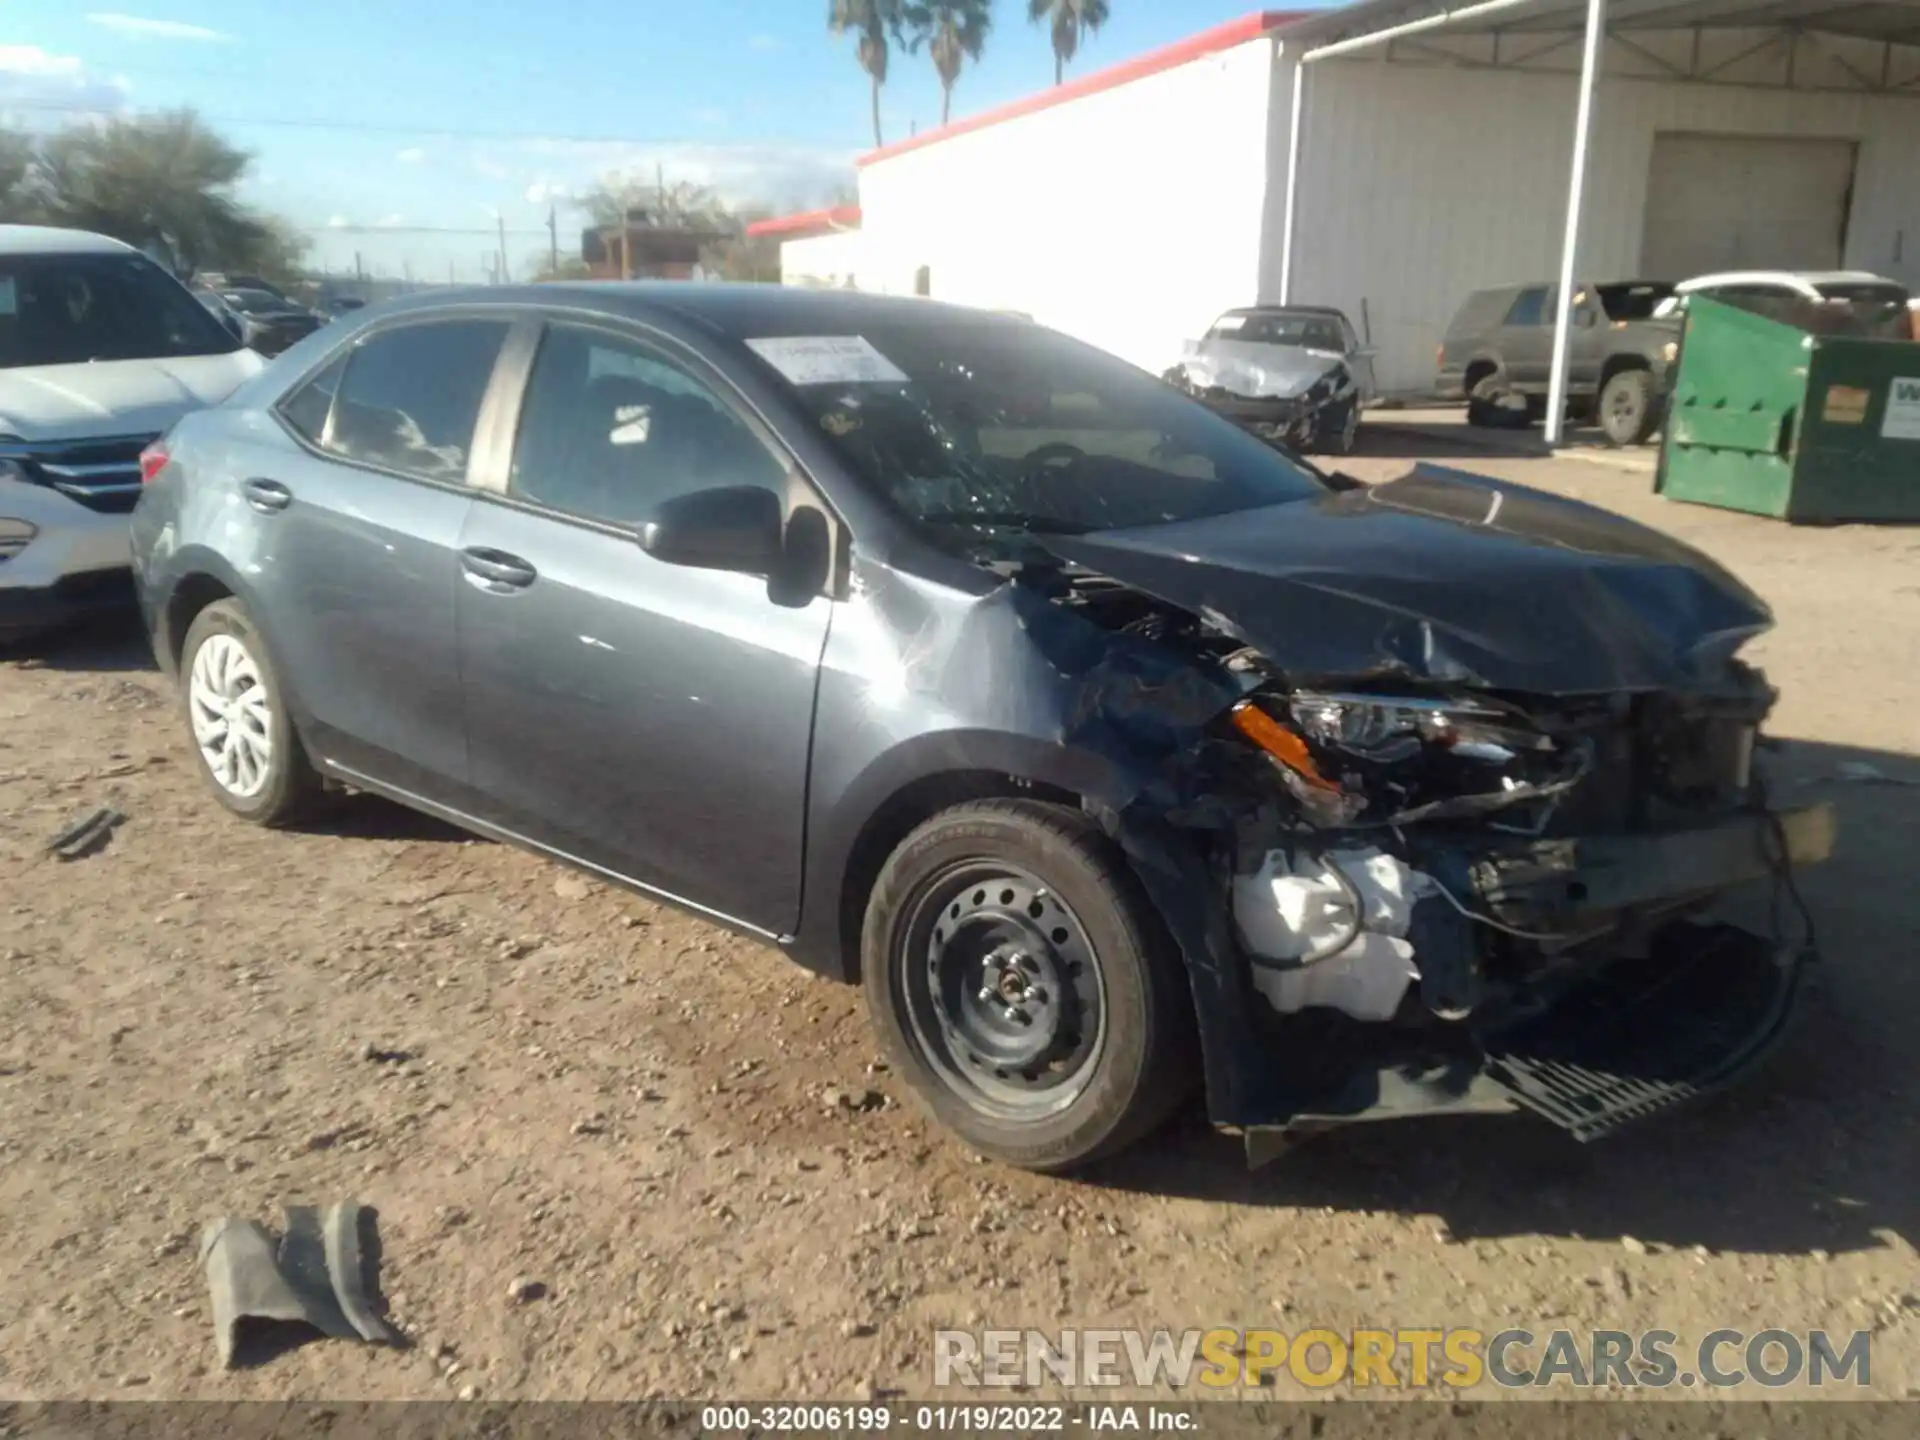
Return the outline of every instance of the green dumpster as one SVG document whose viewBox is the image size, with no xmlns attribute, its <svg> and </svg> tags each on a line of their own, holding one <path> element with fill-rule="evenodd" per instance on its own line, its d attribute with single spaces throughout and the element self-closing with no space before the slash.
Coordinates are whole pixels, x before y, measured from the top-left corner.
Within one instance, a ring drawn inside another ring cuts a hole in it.
<svg viewBox="0 0 1920 1440">
<path fill-rule="evenodd" d="M 1655 484 L 1656 491 L 1677 500 L 1747 511 L 1800 523 L 1920 520 L 1920 342 L 1816 334 L 1697 295 L 1689 303 Z"/>
</svg>

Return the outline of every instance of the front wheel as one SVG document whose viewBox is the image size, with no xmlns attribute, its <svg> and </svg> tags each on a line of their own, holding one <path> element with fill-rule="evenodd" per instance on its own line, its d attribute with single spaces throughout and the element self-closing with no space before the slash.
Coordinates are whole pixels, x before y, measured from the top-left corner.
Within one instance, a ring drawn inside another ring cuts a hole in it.
<svg viewBox="0 0 1920 1440">
<path fill-rule="evenodd" d="M 1185 977 L 1175 949 L 1118 850 L 1089 818 L 1061 806 L 1025 801 L 990 801 L 958 806 L 924 823 L 888 858 L 869 900 L 862 937 L 863 977 L 870 1017 L 890 1058 L 935 1117 L 981 1153 L 1032 1170 L 1061 1172 L 1118 1152 L 1156 1128 L 1189 1092 L 1194 1031 Z"/>
<path fill-rule="evenodd" d="M 1331 414 L 1323 411 L 1319 421 L 1316 437 L 1316 448 L 1325 453 L 1343 456 L 1351 454 L 1355 450 L 1360 422 L 1360 404 L 1357 396 L 1348 402 L 1335 408 Z"/>
</svg>

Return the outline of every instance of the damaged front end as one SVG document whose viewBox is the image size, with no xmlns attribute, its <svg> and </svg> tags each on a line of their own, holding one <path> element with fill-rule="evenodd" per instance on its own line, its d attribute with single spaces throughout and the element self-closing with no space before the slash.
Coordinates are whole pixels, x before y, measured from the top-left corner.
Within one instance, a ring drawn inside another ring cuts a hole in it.
<svg viewBox="0 0 1920 1440">
<path fill-rule="evenodd" d="M 1623 609 L 1587 655 L 1528 653 L 1536 637 L 1524 619 L 1419 616 L 1423 648 L 1412 652 L 1394 634 L 1408 614 L 1351 573 L 1307 588 L 1365 600 L 1370 622 L 1339 633 L 1323 612 L 1317 636 L 1290 644 L 1285 624 L 1214 602 L 1247 587 L 1248 565 L 1210 566 L 1188 537 L 1167 536 L 1167 551 L 1186 549 L 1182 594 L 1129 542 L 1061 541 L 1076 570 L 1056 599 L 1113 631 L 1183 649 L 1222 681 L 1223 706 L 1157 786 L 1107 816 L 1187 956 L 1202 1034 L 1212 1119 L 1245 1131 L 1255 1160 L 1297 1129 L 1403 1114 L 1524 1109 L 1586 1141 L 1727 1081 L 1767 1051 L 1781 1033 L 1812 949 L 1811 936 L 1758 935 L 1704 917 L 1724 892 L 1758 881 L 1798 900 L 1791 872 L 1830 855 L 1835 830 L 1828 808 L 1772 809 L 1754 768 L 1758 733 L 1776 697 L 1761 675 L 1730 654 L 1767 616 L 1734 581 L 1661 548 L 1641 557 L 1631 586 L 1611 574 L 1607 591 Z M 1405 493 L 1334 497 L 1319 512 L 1389 513 L 1438 479 L 1427 475 Z M 1299 581 L 1276 546 L 1260 565 L 1270 582 Z M 1542 605 L 1571 552 L 1541 564 Z M 1507 501 L 1524 508 L 1546 498 L 1510 490 Z M 1314 625 L 1309 604 L 1277 610 Z M 1352 668 L 1343 676 L 1329 662 L 1344 646 Z M 1579 590 L 1565 586 L 1557 604 L 1578 607 Z M 1581 555 L 1609 554 L 1597 532 Z M 1627 609 L 1645 623 L 1636 635 L 1623 626 Z"/>
<path fill-rule="evenodd" d="M 1340 441 L 1358 410 L 1359 394 L 1351 373 L 1339 355 L 1290 347 L 1210 344 L 1164 374 L 1165 381 L 1263 440 L 1300 452 L 1342 448 Z"/>
</svg>

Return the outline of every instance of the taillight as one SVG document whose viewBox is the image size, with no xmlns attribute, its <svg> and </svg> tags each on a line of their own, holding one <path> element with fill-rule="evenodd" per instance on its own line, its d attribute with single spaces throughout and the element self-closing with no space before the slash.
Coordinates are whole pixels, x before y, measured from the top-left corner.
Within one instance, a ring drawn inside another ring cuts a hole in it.
<svg viewBox="0 0 1920 1440">
<path fill-rule="evenodd" d="M 153 482 L 169 462 L 170 456 L 164 442 L 156 441 L 143 449 L 139 456 L 140 481 L 144 484 Z"/>
</svg>

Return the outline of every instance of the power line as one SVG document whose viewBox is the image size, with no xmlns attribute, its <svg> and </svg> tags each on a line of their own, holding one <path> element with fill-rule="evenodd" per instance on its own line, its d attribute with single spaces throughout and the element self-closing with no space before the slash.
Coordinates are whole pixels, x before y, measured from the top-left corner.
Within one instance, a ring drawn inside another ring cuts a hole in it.
<svg viewBox="0 0 1920 1440">
<path fill-rule="evenodd" d="M 473 130 L 429 125 L 415 125 L 285 117 L 217 115 L 196 112 L 201 119 L 221 125 L 264 126 L 414 137 L 514 141 L 548 141 L 560 143 L 655 146 L 693 144 L 683 137 L 646 137 Z M 15 110 L 38 110 L 112 117 L 116 112 L 103 106 L 40 100 L 8 100 L 0 101 L 0 113 Z"/>
<path fill-rule="evenodd" d="M 370 223 L 365 224 L 321 225 L 298 227 L 311 234 L 394 235 L 419 234 L 481 236 L 493 237 L 501 233 L 517 236 L 547 235 L 547 227 L 529 228 L 513 228 L 502 231 L 496 227 L 455 227 Z"/>
</svg>

